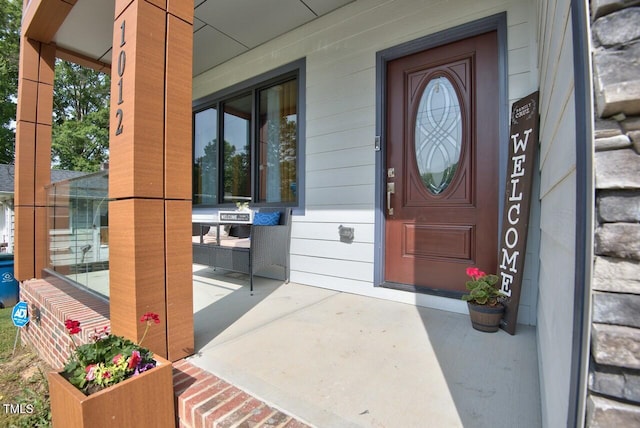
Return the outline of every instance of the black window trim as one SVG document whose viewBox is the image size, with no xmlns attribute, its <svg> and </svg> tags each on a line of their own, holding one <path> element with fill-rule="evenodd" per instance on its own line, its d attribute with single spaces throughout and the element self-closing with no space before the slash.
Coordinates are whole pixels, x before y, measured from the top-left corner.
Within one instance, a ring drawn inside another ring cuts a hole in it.
<svg viewBox="0 0 640 428">
<path fill-rule="evenodd" d="M 193 120 L 192 135 L 192 163 L 194 158 L 195 143 L 195 115 L 210 108 L 215 108 L 218 121 L 218 135 L 222 134 L 224 130 L 222 104 L 232 99 L 250 93 L 252 97 L 251 170 L 252 174 L 251 186 L 252 200 L 249 204 L 253 207 L 285 206 L 292 207 L 294 214 L 304 214 L 305 200 L 305 176 L 304 172 L 305 162 L 306 106 L 306 58 L 302 58 L 248 79 L 195 100 L 192 104 L 192 116 Z M 275 84 L 286 82 L 295 78 L 298 82 L 297 109 L 297 142 L 296 169 L 297 201 L 286 203 L 280 202 L 274 203 L 260 202 L 256 201 L 257 196 L 256 192 L 257 176 L 256 147 L 257 123 L 256 116 L 259 91 Z M 234 207 L 233 203 L 220 203 L 214 204 L 193 204 L 193 208 L 212 208 L 216 209 Z M 218 200 L 220 200 L 222 181 L 222 169 L 218 167 Z M 221 163 L 220 145 L 218 145 L 218 162 Z"/>
</svg>

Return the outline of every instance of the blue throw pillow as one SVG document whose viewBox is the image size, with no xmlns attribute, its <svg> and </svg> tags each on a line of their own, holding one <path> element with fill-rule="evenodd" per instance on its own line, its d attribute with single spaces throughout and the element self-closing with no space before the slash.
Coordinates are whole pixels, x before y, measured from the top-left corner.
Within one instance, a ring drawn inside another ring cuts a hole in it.
<svg viewBox="0 0 640 428">
<path fill-rule="evenodd" d="M 280 212 L 276 211 L 277 212 L 258 212 L 254 214 L 253 225 L 266 226 L 271 226 L 278 225 L 280 217 Z"/>
</svg>

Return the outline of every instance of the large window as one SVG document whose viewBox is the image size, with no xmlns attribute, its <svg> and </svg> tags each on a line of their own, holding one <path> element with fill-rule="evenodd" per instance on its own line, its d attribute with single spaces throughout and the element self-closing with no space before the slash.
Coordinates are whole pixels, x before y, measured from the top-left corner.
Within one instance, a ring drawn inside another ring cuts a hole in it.
<svg viewBox="0 0 640 428">
<path fill-rule="evenodd" d="M 194 113 L 193 190 L 193 206 L 210 206 L 248 202 L 255 204 L 266 204 L 295 206 L 299 205 L 300 151 L 300 79 L 298 68 L 279 76 L 239 86 L 218 96 L 214 96 L 199 105 Z"/>
</svg>

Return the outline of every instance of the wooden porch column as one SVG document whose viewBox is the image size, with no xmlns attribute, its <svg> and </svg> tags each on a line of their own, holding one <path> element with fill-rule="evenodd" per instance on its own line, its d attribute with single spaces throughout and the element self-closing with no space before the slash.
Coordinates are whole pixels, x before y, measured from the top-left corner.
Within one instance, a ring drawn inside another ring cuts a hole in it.
<svg viewBox="0 0 640 428">
<path fill-rule="evenodd" d="M 15 260 L 14 265 L 15 277 L 21 281 L 40 276 L 42 270 L 46 265 L 46 255 L 48 242 L 46 228 L 46 193 L 44 187 L 50 183 L 51 157 L 51 139 L 55 53 L 55 46 L 32 40 L 22 32 L 19 69 L 18 99 L 16 125 L 15 168 Z"/>
<path fill-rule="evenodd" d="M 109 184 L 110 272 L 110 315 L 112 332 L 139 340 L 145 329 L 139 319 L 146 311 L 160 314 L 161 324 L 152 326 L 143 345 L 172 361 L 193 353 L 194 344 L 192 294 L 191 214 L 191 131 L 193 0 L 116 0 L 111 75 L 110 162 Z"/>
</svg>

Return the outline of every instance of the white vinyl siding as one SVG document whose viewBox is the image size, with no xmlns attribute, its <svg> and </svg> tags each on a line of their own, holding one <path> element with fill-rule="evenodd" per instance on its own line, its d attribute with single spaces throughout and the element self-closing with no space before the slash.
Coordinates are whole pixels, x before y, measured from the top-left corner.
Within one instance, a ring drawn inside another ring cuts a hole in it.
<svg viewBox="0 0 640 428">
<path fill-rule="evenodd" d="M 573 55 L 572 33 L 569 0 L 539 2 L 539 22 L 540 102 L 541 177 L 540 188 L 541 210 L 540 226 L 541 231 L 538 315 L 538 352 L 541 386 L 543 421 L 544 427 L 566 426 L 570 385 L 573 321 L 575 248 L 576 160 Z"/>
</svg>

